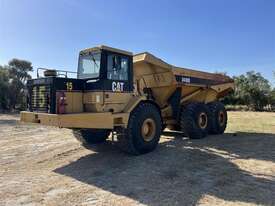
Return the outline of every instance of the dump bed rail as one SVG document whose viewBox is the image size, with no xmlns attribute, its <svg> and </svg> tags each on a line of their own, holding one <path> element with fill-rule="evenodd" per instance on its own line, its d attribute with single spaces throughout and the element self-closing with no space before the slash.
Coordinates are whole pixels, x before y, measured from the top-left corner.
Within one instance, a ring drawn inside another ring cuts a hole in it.
<svg viewBox="0 0 275 206">
<path fill-rule="evenodd" d="M 192 69 L 177 67 L 167 63 L 164 61 L 147 52 L 146 52 L 134 55 L 134 64 L 145 63 L 147 63 L 155 66 L 160 67 L 165 70 L 170 71 L 174 74 L 177 80 L 178 81 L 183 80 L 182 82 L 190 83 L 189 80 L 198 84 L 205 84 L 210 85 L 208 84 L 214 85 L 219 84 L 230 83 L 234 81 L 229 77 L 225 75 L 215 73 L 211 73 L 202 71 L 199 71 Z"/>
</svg>

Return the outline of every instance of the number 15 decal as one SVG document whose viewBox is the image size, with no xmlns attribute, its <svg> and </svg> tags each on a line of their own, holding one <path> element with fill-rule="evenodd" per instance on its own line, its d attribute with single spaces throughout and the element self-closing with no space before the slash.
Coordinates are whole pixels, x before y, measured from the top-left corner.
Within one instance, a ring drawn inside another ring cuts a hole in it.
<svg viewBox="0 0 275 206">
<path fill-rule="evenodd" d="M 66 85 L 68 91 L 72 91 L 73 90 L 73 86 L 72 82 L 67 82 Z"/>
</svg>

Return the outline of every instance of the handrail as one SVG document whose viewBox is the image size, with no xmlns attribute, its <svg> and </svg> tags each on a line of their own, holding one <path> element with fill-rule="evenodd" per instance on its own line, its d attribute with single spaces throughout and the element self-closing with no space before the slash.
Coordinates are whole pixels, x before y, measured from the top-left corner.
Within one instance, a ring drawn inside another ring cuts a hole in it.
<svg viewBox="0 0 275 206">
<path fill-rule="evenodd" d="M 66 78 L 68 78 L 68 73 L 75 74 L 77 74 L 77 72 L 68 71 L 64 70 L 59 70 L 52 69 L 53 70 L 55 70 L 57 72 L 57 76 L 65 75 L 63 76 Z M 52 70 L 50 69 L 44 68 L 37 68 L 37 78 L 39 78 L 39 71 L 41 70 L 45 71 L 48 70 Z M 60 73 L 60 72 L 64 72 L 65 74 Z"/>
</svg>

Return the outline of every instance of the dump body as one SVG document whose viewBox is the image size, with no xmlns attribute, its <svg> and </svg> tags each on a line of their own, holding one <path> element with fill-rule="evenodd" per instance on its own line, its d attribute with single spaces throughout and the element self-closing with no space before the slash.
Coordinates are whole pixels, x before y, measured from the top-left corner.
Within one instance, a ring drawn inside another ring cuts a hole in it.
<svg viewBox="0 0 275 206">
<path fill-rule="evenodd" d="M 161 108 L 169 104 L 168 102 L 170 98 L 178 88 L 182 91 L 180 96 L 183 101 L 186 96 L 186 101 L 186 102 L 194 100 L 201 102 L 207 103 L 216 100 L 225 96 L 226 94 L 234 89 L 234 83 L 232 79 L 224 75 L 211 73 L 176 67 L 165 62 L 149 53 L 142 53 L 134 56 L 133 60 L 134 62 L 134 80 L 137 86 L 138 90 L 142 93 L 145 88 L 150 88 L 153 96 Z M 187 98 L 189 96 L 191 98 Z"/>
</svg>

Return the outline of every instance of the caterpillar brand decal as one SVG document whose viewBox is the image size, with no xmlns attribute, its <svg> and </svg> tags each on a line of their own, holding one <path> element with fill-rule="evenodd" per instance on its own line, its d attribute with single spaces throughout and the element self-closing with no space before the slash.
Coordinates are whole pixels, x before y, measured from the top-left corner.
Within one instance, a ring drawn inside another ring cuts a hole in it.
<svg viewBox="0 0 275 206">
<path fill-rule="evenodd" d="M 124 83 L 122 82 L 112 82 L 112 91 L 120 92 L 124 91 Z"/>
</svg>

